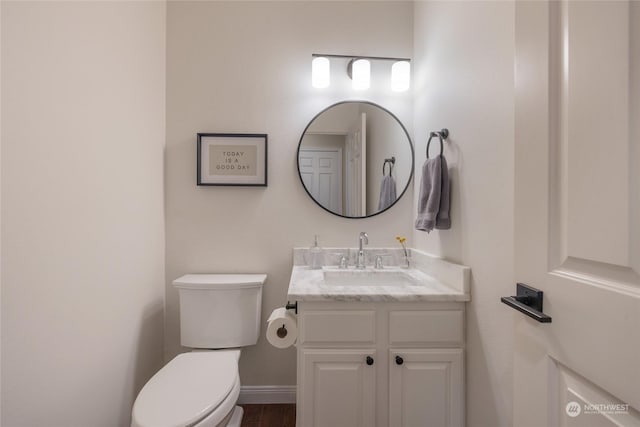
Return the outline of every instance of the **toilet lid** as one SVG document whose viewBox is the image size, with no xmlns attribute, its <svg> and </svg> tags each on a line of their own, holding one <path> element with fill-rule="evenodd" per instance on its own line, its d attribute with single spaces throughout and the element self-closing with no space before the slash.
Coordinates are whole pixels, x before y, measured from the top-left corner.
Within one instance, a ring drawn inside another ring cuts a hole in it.
<svg viewBox="0 0 640 427">
<path fill-rule="evenodd" d="M 238 378 L 237 356 L 233 352 L 219 351 L 185 353 L 178 355 L 152 377 L 143 388 L 135 401 L 133 409 L 133 424 L 138 426 L 171 427 L 189 426 L 197 422 L 206 416 L 222 403 L 232 390 Z"/>
</svg>

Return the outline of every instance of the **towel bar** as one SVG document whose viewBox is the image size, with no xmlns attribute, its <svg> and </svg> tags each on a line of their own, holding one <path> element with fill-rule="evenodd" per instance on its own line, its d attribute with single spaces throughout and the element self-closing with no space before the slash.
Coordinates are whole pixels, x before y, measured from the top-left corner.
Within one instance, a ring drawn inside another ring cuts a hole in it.
<svg viewBox="0 0 640 427">
<path fill-rule="evenodd" d="M 430 132 L 430 136 L 427 143 L 426 150 L 426 158 L 429 159 L 429 148 L 432 138 L 437 137 L 438 137 L 440 144 L 440 156 L 444 155 L 443 154 L 443 149 L 444 141 L 448 138 L 449 134 L 449 133 L 448 129 L 444 128 L 439 131 L 434 131 Z"/>
<path fill-rule="evenodd" d="M 521 283 L 517 283 L 517 288 L 516 296 L 501 297 L 501 302 L 517 310 L 541 323 L 551 323 L 552 318 L 544 313 L 543 312 L 543 291 L 531 287 Z"/>
<path fill-rule="evenodd" d="M 389 164 L 389 174 L 391 175 L 395 161 L 395 156 L 390 157 L 392 158 L 388 158 L 384 160 L 383 167 L 383 177 L 385 174 L 385 168 L 388 162 Z"/>
</svg>

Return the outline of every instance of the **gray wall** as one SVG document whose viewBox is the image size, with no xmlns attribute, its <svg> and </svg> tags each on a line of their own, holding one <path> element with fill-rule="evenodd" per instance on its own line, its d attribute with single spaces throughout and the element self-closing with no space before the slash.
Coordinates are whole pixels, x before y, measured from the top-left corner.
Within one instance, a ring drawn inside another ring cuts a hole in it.
<svg viewBox="0 0 640 427">
<path fill-rule="evenodd" d="M 394 235 L 411 233 L 412 199 L 407 196 L 390 211 L 367 220 L 349 220 L 332 215 L 319 208 L 307 195 L 299 179 L 296 167 L 296 150 L 301 133 L 315 114 L 337 101 L 364 98 L 385 105 L 411 128 L 411 93 L 394 94 L 373 70 L 371 91 L 353 92 L 345 72 L 332 68 L 332 86 L 323 91 L 311 87 L 311 54 L 320 52 L 390 56 L 411 56 L 412 44 L 413 3 L 396 2 L 173 2 L 168 5 L 166 218 L 167 252 L 166 359 L 184 350 L 179 344 L 178 294 L 170 284 L 173 279 L 190 272 L 261 272 L 269 274 L 263 293 L 263 321 L 275 307 L 285 305 L 294 246 L 310 246 L 316 233 L 324 246 L 357 245 L 358 231 L 368 231 L 371 246 L 394 246 Z M 263 132 L 269 134 L 269 184 L 268 188 L 195 187 L 196 132 Z M 262 333 L 258 345 L 244 349 L 240 363 L 241 381 L 247 385 L 295 385 L 296 364 L 294 348 L 280 350 L 268 345 Z"/>
<path fill-rule="evenodd" d="M 467 426 L 512 426 L 512 344 L 513 330 L 512 313 L 502 307 L 498 297 L 512 294 L 514 287 L 513 259 L 514 99 L 514 7 L 512 2 L 416 2 L 414 22 L 414 65 L 413 82 L 415 93 L 414 116 L 418 175 L 425 158 L 425 149 L 428 132 L 446 127 L 452 132 L 445 151 L 452 177 L 452 229 L 446 231 L 414 232 L 414 246 L 472 267 L 472 301 L 468 304 L 466 368 L 467 390 Z M 420 186 L 416 179 L 415 188 L 416 194 Z"/>
<path fill-rule="evenodd" d="M 2 2 L 2 99 L 2 197 L 2 426 L 128 426 L 134 397 L 148 378 L 162 365 L 164 277 L 163 159 L 165 116 L 165 4 L 161 2 Z"/>
</svg>

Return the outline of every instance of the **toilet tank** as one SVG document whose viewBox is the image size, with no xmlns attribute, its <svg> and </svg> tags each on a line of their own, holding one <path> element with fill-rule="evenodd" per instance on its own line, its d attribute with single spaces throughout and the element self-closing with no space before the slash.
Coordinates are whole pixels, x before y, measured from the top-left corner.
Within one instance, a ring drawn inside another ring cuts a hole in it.
<svg viewBox="0 0 640 427">
<path fill-rule="evenodd" d="M 260 323 L 262 287 L 266 279 L 266 274 L 187 274 L 173 281 L 174 286 L 179 290 L 180 314 L 181 344 L 187 347 L 209 349 L 238 347 L 256 344 L 260 333 Z"/>
</svg>

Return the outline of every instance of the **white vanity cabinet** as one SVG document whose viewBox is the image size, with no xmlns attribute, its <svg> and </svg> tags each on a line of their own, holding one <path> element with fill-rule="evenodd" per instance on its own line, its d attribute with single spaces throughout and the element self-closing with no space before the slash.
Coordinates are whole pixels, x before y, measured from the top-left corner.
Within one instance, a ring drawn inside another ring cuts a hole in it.
<svg viewBox="0 0 640 427">
<path fill-rule="evenodd" d="M 376 413 L 376 384 L 375 355 L 375 349 L 305 349 L 301 355 L 304 371 L 302 375 L 303 384 L 298 386 L 304 390 L 299 396 L 298 408 L 302 407 L 310 409 L 299 417 L 298 426 L 333 426 L 366 427 L 375 425 Z M 367 360 L 372 364 L 368 365 Z"/>
<path fill-rule="evenodd" d="M 374 427 L 464 426 L 464 302 L 376 302 L 298 301 L 299 310 L 297 420 L 297 427 Z"/>
<path fill-rule="evenodd" d="M 462 426 L 464 417 L 463 392 L 463 349 L 398 349 L 391 351 L 391 361 L 389 369 L 389 426 L 401 426 L 405 427 L 422 426 Z"/>
</svg>

